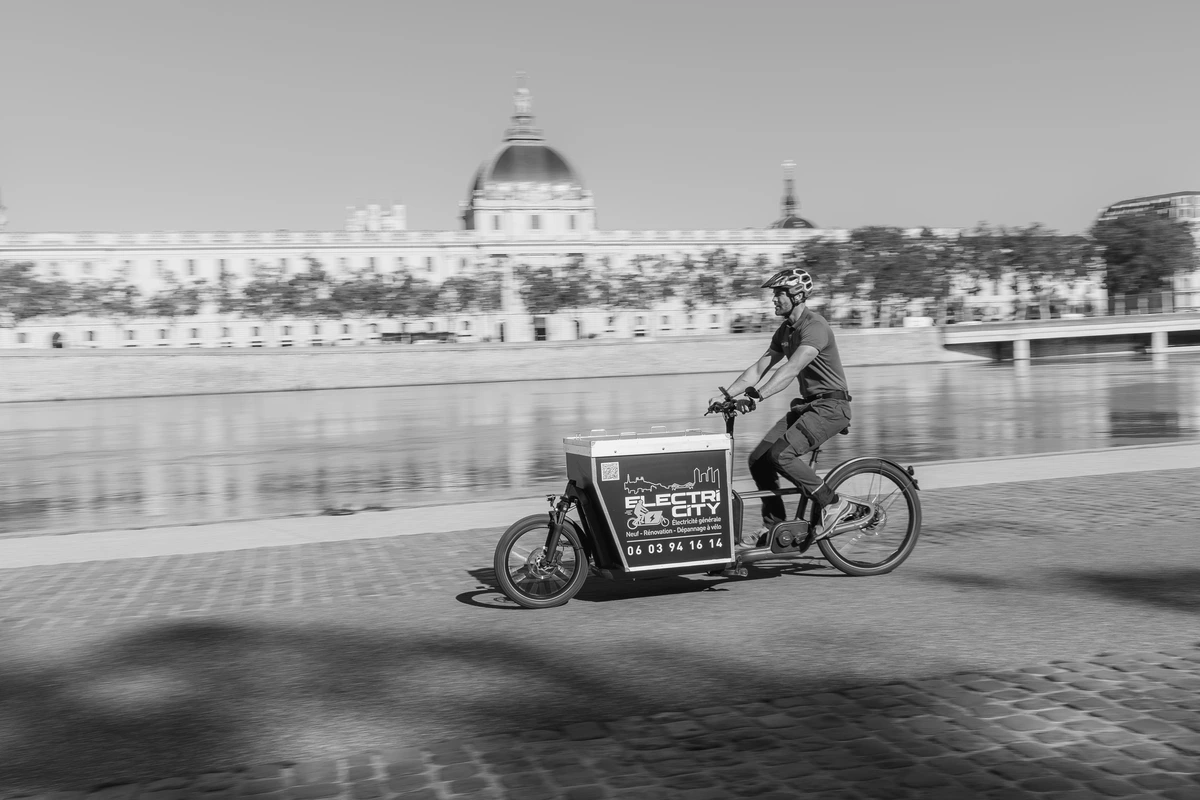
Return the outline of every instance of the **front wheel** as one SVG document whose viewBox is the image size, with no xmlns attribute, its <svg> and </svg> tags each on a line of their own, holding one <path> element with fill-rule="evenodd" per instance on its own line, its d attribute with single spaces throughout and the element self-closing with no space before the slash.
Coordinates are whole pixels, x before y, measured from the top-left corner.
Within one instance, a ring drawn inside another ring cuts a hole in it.
<svg viewBox="0 0 1200 800">
<path fill-rule="evenodd" d="M 501 589 L 507 597 L 525 608 L 548 608 L 565 604 L 580 590 L 588 575 L 588 559 L 582 544 L 582 538 L 575 524 L 569 520 L 563 521 L 553 564 L 547 557 L 546 548 L 550 530 L 548 513 L 523 518 L 507 529 L 498 542 L 494 558 L 494 570 Z"/>
<path fill-rule="evenodd" d="M 873 458 L 862 458 L 835 468 L 826 478 L 827 485 L 841 496 L 869 503 L 877 509 L 870 520 L 857 529 L 818 541 L 819 548 L 826 559 L 840 571 L 853 576 L 871 576 L 891 572 L 910 555 L 916 544 L 921 527 L 921 508 L 915 484 L 910 476 L 891 462 Z"/>
</svg>

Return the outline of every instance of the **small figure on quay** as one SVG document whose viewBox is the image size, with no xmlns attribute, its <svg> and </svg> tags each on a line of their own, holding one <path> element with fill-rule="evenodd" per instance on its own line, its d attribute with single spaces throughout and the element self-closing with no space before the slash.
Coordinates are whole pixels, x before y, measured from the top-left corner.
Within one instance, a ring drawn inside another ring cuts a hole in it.
<svg viewBox="0 0 1200 800">
<path fill-rule="evenodd" d="M 774 315 L 784 318 L 765 353 L 742 373 L 727 389 L 729 395 L 759 401 L 785 390 L 796 379 L 802 397 L 792 401 L 791 410 L 770 429 L 749 456 L 749 468 L 759 490 L 778 490 L 780 473 L 804 491 L 821 508 L 820 536 L 827 535 L 853 509 L 853 504 L 830 489 L 803 457 L 849 427 L 851 396 L 830 323 L 805 304 L 815 289 L 811 275 L 803 268 L 786 268 L 772 275 L 761 287 L 773 289 Z M 772 495 L 762 499 L 763 528 L 742 543 L 751 547 L 768 538 L 773 527 L 787 518 L 781 497 Z M 723 401 L 724 397 L 710 399 L 710 407 Z"/>
</svg>

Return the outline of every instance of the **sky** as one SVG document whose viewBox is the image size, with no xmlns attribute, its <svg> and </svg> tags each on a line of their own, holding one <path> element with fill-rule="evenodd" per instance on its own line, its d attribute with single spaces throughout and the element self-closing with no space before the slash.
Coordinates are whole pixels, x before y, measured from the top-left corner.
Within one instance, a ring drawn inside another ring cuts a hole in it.
<svg viewBox="0 0 1200 800">
<path fill-rule="evenodd" d="M 1101 206 L 1129 197 L 1200 188 L 1200 1 L 1097 0 L 740 2 L 552 1 L 216 0 L 0 0 L 0 201 L 8 208 L 8 231 L 339 230 L 348 205 L 405 203 L 410 229 L 459 229 L 458 207 L 478 166 L 500 143 L 511 113 L 516 71 L 526 71 L 537 123 L 594 192 L 599 227 L 610 230 L 725 229 L 766 226 L 780 214 L 782 161 L 794 159 L 801 214 L 821 227 L 1023 225 L 1038 221 L 1061 232 L 1085 231 Z"/>
</svg>

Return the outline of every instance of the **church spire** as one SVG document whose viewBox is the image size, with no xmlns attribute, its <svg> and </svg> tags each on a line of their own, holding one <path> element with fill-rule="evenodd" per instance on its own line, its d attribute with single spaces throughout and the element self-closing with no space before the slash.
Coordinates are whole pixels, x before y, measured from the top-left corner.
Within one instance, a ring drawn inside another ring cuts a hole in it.
<svg viewBox="0 0 1200 800">
<path fill-rule="evenodd" d="M 505 133 L 505 141 L 544 141 L 543 130 L 534 127 L 534 118 L 532 112 L 532 96 L 526 85 L 526 76 L 524 72 L 518 72 L 516 76 L 518 83 L 514 96 L 514 108 L 510 126 Z"/>
<path fill-rule="evenodd" d="M 784 172 L 784 189 L 785 191 L 782 204 L 782 217 L 786 219 L 795 215 L 795 211 L 797 205 L 794 192 L 794 176 L 795 162 L 789 159 L 784 161 L 782 165 Z"/>
</svg>

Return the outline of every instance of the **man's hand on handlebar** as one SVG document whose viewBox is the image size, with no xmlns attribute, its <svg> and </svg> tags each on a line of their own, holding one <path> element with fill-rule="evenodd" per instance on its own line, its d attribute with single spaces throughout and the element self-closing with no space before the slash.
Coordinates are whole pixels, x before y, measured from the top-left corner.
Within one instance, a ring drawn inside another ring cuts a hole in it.
<svg viewBox="0 0 1200 800">
<path fill-rule="evenodd" d="M 706 414 L 744 414 L 755 410 L 756 405 L 753 399 L 749 397 L 734 398 L 723 387 L 719 387 L 723 396 L 711 398 L 708 407 Z"/>
</svg>

